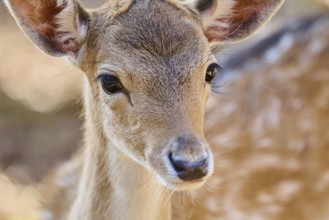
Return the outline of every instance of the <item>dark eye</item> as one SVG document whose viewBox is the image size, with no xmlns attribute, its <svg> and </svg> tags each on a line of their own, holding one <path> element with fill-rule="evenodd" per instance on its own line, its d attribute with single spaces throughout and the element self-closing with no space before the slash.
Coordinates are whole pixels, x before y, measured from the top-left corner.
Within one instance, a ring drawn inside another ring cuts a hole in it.
<svg viewBox="0 0 329 220">
<path fill-rule="evenodd" d="M 212 83 L 212 82 L 214 79 L 217 73 L 221 68 L 218 64 L 214 63 L 210 65 L 207 70 L 205 80 L 207 81 L 205 82 L 211 83 Z"/>
<path fill-rule="evenodd" d="M 108 94 L 113 94 L 119 92 L 123 89 L 123 86 L 117 77 L 114 76 L 109 74 L 105 74 L 98 76 L 98 78 L 101 82 L 102 87 L 104 91 Z"/>
</svg>

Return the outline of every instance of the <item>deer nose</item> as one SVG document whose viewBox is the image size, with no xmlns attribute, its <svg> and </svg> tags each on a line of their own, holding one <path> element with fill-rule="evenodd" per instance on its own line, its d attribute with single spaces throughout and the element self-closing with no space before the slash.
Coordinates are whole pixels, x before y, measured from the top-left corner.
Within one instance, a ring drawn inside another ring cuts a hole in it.
<svg viewBox="0 0 329 220">
<path fill-rule="evenodd" d="M 208 162 L 207 158 L 197 162 L 193 162 L 180 160 L 175 160 L 171 154 L 170 157 L 170 161 L 175 170 L 176 171 L 179 178 L 185 181 L 190 181 L 202 179 L 204 177 L 208 174 L 207 168 L 208 166 Z"/>
<path fill-rule="evenodd" d="M 179 137 L 172 142 L 171 141 L 169 155 L 169 160 L 172 166 L 176 172 L 178 177 L 183 180 L 186 181 L 200 180 L 208 174 L 209 170 L 209 154 L 207 149 L 207 145 L 197 138 L 192 136 L 188 137 Z"/>
</svg>

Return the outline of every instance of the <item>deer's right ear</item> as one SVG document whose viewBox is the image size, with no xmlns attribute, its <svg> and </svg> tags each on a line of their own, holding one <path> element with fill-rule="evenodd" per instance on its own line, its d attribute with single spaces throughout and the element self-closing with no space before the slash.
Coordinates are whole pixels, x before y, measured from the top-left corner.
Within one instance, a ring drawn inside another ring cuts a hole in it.
<svg viewBox="0 0 329 220">
<path fill-rule="evenodd" d="M 15 18 L 17 22 L 23 30 L 36 45 L 48 54 L 55 56 L 76 56 L 80 49 L 85 39 L 87 33 L 89 16 L 80 6 L 76 0 L 4 0 L 11 13 Z"/>
</svg>

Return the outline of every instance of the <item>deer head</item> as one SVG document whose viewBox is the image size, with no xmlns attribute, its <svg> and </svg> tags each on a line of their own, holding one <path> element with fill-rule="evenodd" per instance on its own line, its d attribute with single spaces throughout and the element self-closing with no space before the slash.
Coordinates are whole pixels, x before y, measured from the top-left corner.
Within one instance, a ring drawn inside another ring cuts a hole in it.
<svg viewBox="0 0 329 220">
<path fill-rule="evenodd" d="M 86 77 L 85 89 L 92 102 L 93 113 L 98 120 L 93 122 L 107 140 L 105 148 L 115 148 L 154 173 L 163 184 L 174 190 L 192 189 L 202 185 L 213 172 L 213 163 L 211 150 L 205 139 L 203 128 L 206 102 L 210 94 L 211 83 L 220 69 L 212 52 L 212 44 L 241 40 L 249 36 L 268 20 L 284 0 L 263 1 L 259 0 L 142 0 L 111 1 L 101 8 L 94 11 L 84 10 L 76 0 L 5 0 L 6 4 L 26 34 L 41 49 L 52 56 L 68 56 L 71 62 L 83 71 Z"/>
</svg>

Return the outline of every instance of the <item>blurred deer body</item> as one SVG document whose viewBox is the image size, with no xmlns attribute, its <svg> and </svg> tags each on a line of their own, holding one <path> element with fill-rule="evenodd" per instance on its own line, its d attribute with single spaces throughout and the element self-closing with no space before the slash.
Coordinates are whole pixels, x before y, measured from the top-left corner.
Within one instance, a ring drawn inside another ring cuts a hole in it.
<svg viewBox="0 0 329 220">
<path fill-rule="evenodd" d="M 225 197 L 220 184 L 228 175 L 220 173 L 225 166 L 221 163 L 222 157 L 213 165 L 213 151 L 217 155 L 226 148 L 210 148 L 204 133 L 205 104 L 210 94 L 210 86 L 219 68 L 212 50 L 214 44 L 231 42 L 244 39 L 256 31 L 273 15 L 283 2 L 279 0 L 263 1 L 242 1 L 223 0 L 219 1 L 175 0 L 168 1 L 156 0 L 123 0 L 113 1 L 94 11 L 84 10 L 76 0 L 5 0 L 6 4 L 22 29 L 39 48 L 52 56 L 67 56 L 71 62 L 85 73 L 84 94 L 85 135 L 85 147 L 82 153 L 55 174 L 45 196 L 46 209 L 42 212 L 43 219 L 124 219 L 144 220 L 195 219 L 244 219 L 243 213 L 231 208 L 227 203 L 217 205 L 211 201 L 225 202 Z M 180 203 L 180 194 L 194 189 L 197 201 L 205 202 L 204 206 L 191 203 L 194 198 L 187 198 Z M 225 120 L 219 117 L 216 121 L 223 123 L 223 127 L 218 125 L 208 130 L 210 136 L 215 130 L 225 129 Z M 222 133 L 217 135 L 218 144 L 223 145 Z M 217 173 L 211 178 L 214 166 Z M 296 186 L 288 182 L 289 189 Z M 210 187 L 202 187 L 207 181 Z M 213 192 L 206 190 L 216 188 Z M 245 216 L 252 219 L 256 216 Z"/>
<path fill-rule="evenodd" d="M 232 82 L 229 87 L 223 86 L 220 91 L 224 90 L 219 99 L 213 98 L 206 114 L 205 133 L 215 156 L 215 172 L 208 181 L 205 188 L 197 190 L 191 195 L 173 194 L 173 219 L 213 219 L 224 220 L 229 219 L 304 220 L 315 219 L 324 220 L 328 218 L 329 190 L 329 168 L 328 164 L 329 142 L 328 126 L 329 92 L 328 88 L 329 78 L 329 66 L 327 61 L 329 57 L 329 16 L 305 20 L 296 25 L 295 23 L 270 37 L 244 53 L 239 67 L 229 64 L 226 71 L 231 71 L 245 73 Z M 76 193 L 76 188 L 83 163 L 82 158 L 76 158 L 60 169 L 50 182 L 54 185 L 47 192 L 47 205 L 54 214 L 58 210 L 65 210 L 66 204 L 57 199 L 69 195 L 66 201 L 72 201 Z M 288 47 L 282 47 L 283 43 Z"/>
<path fill-rule="evenodd" d="M 327 61 L 329 57 L 329 16 L 324 16 L 303 21 L 299 24 L 293 23 L 288 27 L 259 43 L 256 49 L 253 45 L 250 50 L 246 50 L 239 65 L 234 71 L 239 71 L 246 75 L 240 75 L 227 86 L 222 85 L 223 94 L 219 94 L 219 99 L 212 98 L 206 117 L 205 131 L 215 157 L 215 172 L 203 188 L 194 191 L 192 195 L 173 194 L 172 212 L 175 219 L 216 219 L 220 220 L 235 219 L 296 220 L 324 220 L 328 218 L 329 196 L 329 135 L 327 130 L 329 123 L 329 92 L 328 88 L 329 78 L 329 66 Z M 59 170 L 47 186 L 46 197 L 48 210 L 42 213 L 48 217 L 50 212 L 59 214 L 52 216 L 56 219 L 60 215 L 58 210 L 64 210 L 73 201 L 77 193 L 76 187 L 83 165 L 82 157 L 77 157 Z M 255 58 L 254 64 L 250 66 L 251 58 Z M 65 198 L 68 204 L 62 202 L 59 198 Z M 286 48 L 281 47 L 283 43 L 288 44 Z M 234 68 L 229 65 L 228 70 Z M 268 56 L 272 53 L 271 60 Z"/>
<path fill-rule="evenodd" d="M 329 218 L 329 87 L 329 15 L 305 20 L 299 23 L 291 23 L 288 27 L 259 43 L 257 48 L 252 45 L 240 59 L 244 60 L 234 71 L 240 71 L 244 75 L 239 75 L 230 83 L 219 88 L 218 100 L 213 100 L 206 116 L 206 128 L 205 133 L 214 153 L 215 173 L 209 180 L 206 188 L 196 192 L 194 196 L 196 201 L 200 201 L 201 205 L 195 205 L 191 219 L 203 219 L 204 213 L 208 213 L 209 219 L 236 219 L 251 220 L 255 219 L 278 220 L 324 220 Z"/>
</svg>

